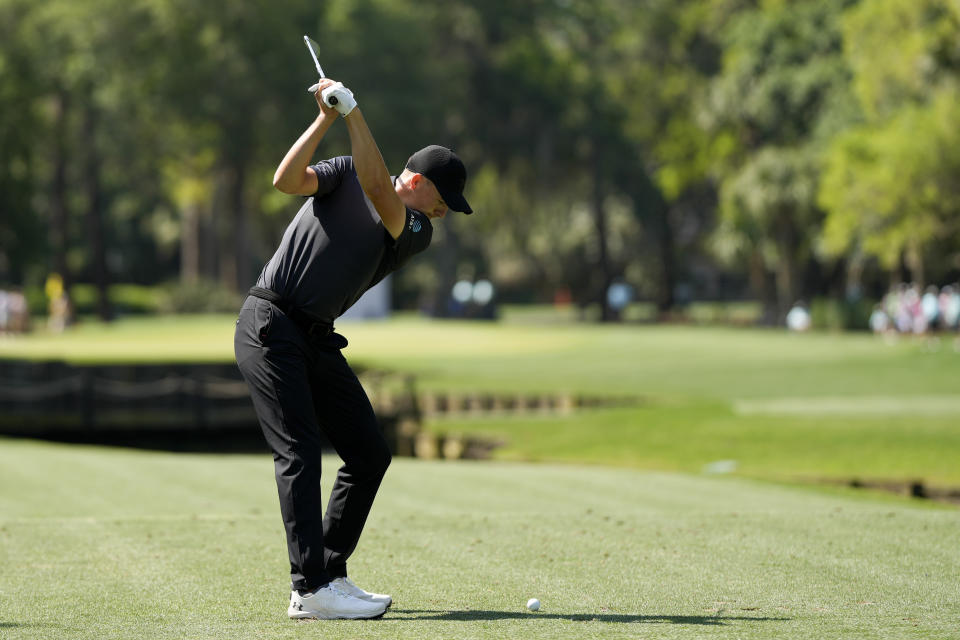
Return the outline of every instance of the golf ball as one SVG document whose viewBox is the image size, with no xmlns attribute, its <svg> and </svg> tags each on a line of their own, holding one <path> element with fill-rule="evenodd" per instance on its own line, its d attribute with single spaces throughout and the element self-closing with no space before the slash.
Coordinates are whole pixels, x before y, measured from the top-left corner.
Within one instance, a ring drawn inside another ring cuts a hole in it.
<svg viewBox="0 0 960 640">
<path fill-rule="evenodd" d="M 526 607 L 531 611 L 537 611 L 540 607 L 540 602 L 537 598 L 532 598 L 527 601 Z"/>
</svg>

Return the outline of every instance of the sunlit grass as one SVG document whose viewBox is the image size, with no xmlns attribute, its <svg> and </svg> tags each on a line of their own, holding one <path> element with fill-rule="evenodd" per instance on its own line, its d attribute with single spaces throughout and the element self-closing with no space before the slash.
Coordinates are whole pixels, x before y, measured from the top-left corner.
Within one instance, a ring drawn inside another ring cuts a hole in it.
<svg viewBox="0 0 960 640">
<path fill-rule="evenodd" d="M 288 567 L 270 456 L 184 455 L 0 440 L 0 634 L 6 640 L 71 640 L 299 638 L 441 639 L 452 638 L 741 638 L 745 639 L 955 637 L 957 617 L 956 577 L 960 569 L 957 510 L 844 492 L 803 490 L 742 479 L 565 465 L 395 460 L 388 472 L 349 572 L 360 585 L 392 594 L 396 602 L 381 620 L 295 622 L 287 619 Z M 535 615 L 523 607 L 529 597 L 539 597 L 543 607 Z M 327 478 L 332 477 L 337 461 L 325 459 Z"/>
</svg>

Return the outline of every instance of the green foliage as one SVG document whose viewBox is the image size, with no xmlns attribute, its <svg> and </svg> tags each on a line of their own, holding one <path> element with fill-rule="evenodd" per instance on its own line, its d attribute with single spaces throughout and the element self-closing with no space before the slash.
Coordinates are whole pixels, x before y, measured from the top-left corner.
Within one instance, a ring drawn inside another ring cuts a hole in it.
<svg viewBox="0 0 960 640">
<path fill-rule="evenodd" d="M 815 160 L 808 151 L 786 148 L 767 147 L 750 157 L 741 169 L 722 185 L 720 206 L 721 224 L 735 229 L 745 244 L 740 251 L 758 250 L 769 268 L 774 268 L 782 261 L 792 259 L 795 254 L 803 250 L 809 236 L 804 230 L 817 226 L 819 213 L 815 206 L 817 172 Z"/>
<path fill-rule="evenodd" d="M 866 0 L 850 10 L 844 19 L 844 39 L 846 56 L 854 73 L 854 86 L 863 108 L 872 120 L 884 120 L 906 105 L 927 102 L 933 89 L 947 85 L 955 88 L 960 77 L 960 7 L 953 0 L 913 0 L 907 3 L 896 0 Z"/>
<path fill-rule="evenodd" d="M 748 326 L 757 324 L 762 314 L 762 309 L 756 302 L 735 302 L 731 303 L 715 302 L 701 302 L 691 304 L 684 310 L 685 316 L 695 323 L 702 324 Z"/>
<path fill-rule="evenodd" d="M 23 284 L 30 266 L 46 249 L 43 225 L 33 213 L 32 201 L 37 185 L 38 162 L 34 152 L 35 141 L 33 134 L 40 126 L 41 117 L 32 101 L 36 91 L 35 81 L 36 63 L 30 43 L 20 26 L 30 10 L 31 2 L 6 0 L 0 3 L 0 76 L 0 149 L 0 261 L 0 285 Z"/>
<path fill-rule="evenodd" d="M 960 171 L 960 109 L 955 92 L 942 92 L 929 107 L 911 106 L 903 109 L 885 125 L 855 129 L 837 139 L 828 157 L 820 198 L 823 205 L 830 212 L 824 232 L 825 247 L 835 254 L 858 252 L 878 258 L 885 267 L 893 269 L 906 251 L 916 260 L 921 260 L 933 242 L 944 237 L 956 238 L 960 228 L 960 197 L 956 177 Z"/>
<path fill-rule="evenodd" d="M 713 83 L 706 113 L 711 127 L 735 140 L 737 147 L 717 157 L 717 173 L 721 176 L 720 219 L 712 241 L 717 255 L 729 263 L 746 265 L 756 294 L 764 300 L 768 322 L 781 318 L 798 298 L 805 297 L 800 276 L 805 266 L 815 259 L 813 247 L 823 217 L 816 200 L 820 169 L 817 154 L 830 135 L 857 117 L 849 105 L 849 72 L 842 55 L 840 21 L 846 3 L 803 2 L 767 3 L 736 16 L 728 33 L 722 74 Z"/>
<path fill-rule="evenodd" d="M 954 277 L 957 242 L 951 238 L 953 196 L 944 180 L 954 163 L 948 140 L 922 148 L 949 125 L 960 65 L 960 9 L 950 0 L 747 1 L 743 0 L 514 2 L 461 0 L 426 5 L 408 0 L 347 1 L 256 0 L 224 6 L 180 0 L 0 0 L 0 112 L 0 207 L 0 282 L 36 286 L 53 270 L 66 270 L 67 281 L 95 282 L 103 264 L 113 280 L 148 283 L 205 278 L 242 291 L 272 251 L 298 201 L 276 195 L 269 180 L 279 160 L 316 113 L 312 98 L 303 91 L 316 75 L 300 39 L 306 31 L 320 42 L 325 70 L 354 88 L 385 158 L 395 173 L 414 149 L 435 141 L 456 148 L 469 167 L 468 193 L 481 215 L 443 223 L 436 248 L 398 276 L 412 301 L 442 294 L 457 271 L 490 276 L 521 299 L 549 299 L 557 288 L 572 289 L 577 303 L 595 303 L 609 278 L 623 277 L 664 312 L 680 287 L 702 292 L 747 277 L 768 308 L 842 286 L 835 282 L 802 283 L 800 272 L 843 272 L 821 262 L 908 252 L 931 273 Z M 350 152 L 343 127 L 336 126 L 318 151 L 318 157 Z M 875 212 L 868 193 L 877 182 L 895 216 Z M 859 216 L 871 218 L 865 228 L 883 227 L 873 239 L 850 232 Z M 93 240 L 97 216 L 104 222 L 104 247 Z M 923 237 L 907 242 L 903 229 L 914 225 Z M 831 183 L 819 191 L 825 162 Z M 829 229 L 822 235 L 823 208 L 829 213 Z M 836 193 L 845 180 L 852 194 Z M 901 258 L 883 256 L 887 268 Z M 919 140 L 901 140 L 911 129 Z"/>
<path fill-rule="evenodd" d="M 229 313 L 238 311 L 244 295 L 240 295 L 215 282 L 203 280 L 191 283 L 177 283 L 168 286 L 159 305 L 160 311 L 179 314 L 224 313 Z"/>
<path fill-rule="evenodd" d="M 118 314 L 148 314 L 155 313 L 160 310 L 163 299 L 163 293 L 156 287 L 124 284 L 122 285 L 112 285 L 109 290 L 110 301 Z M 93 285 L 76 284 L 71 288 L 71 299 L 78 314 L 95 314 L 96 302 L 96 291 Z"/>
<path fill-rule="evenodd" d="M 161 310 L 166 295 L 161 287 L 129 284 L 116 284 L 109 287 L 109 298 L 111 305 L 119 315 L 130 315 L 153 314 Z M 76 313 L 80 315 L 92 315 L 96 313 L 97 293 L 95 285 L 84 283 L 73 284 L 70 290 L 70 298 Z M 31 315 L 47 315 L 49 300 L 41 287 L 28 287 L 25 291 Z"/>
<path fill-rule="evenodd" d="M 708 105 L 708 115 L 714 127 L 730 127 L 737 132 L 740 143 L 748 150 L 768 145 L 792 146 L 806 144 L 818 131 L 821 119 L 835 103 L 834 94 L 845 93 L 851 75 L 843 61 L 840 22 L 844 7 L 852 2 L 822 2 L 815 0 L 805 0 L 798 2 L 769 3 L 736 15 L 726 33 L 726 47 L 723 54 L 723 73 L 713 84 Z"/>
<path fill-rule="evenodd" d="M 913 277 L 923 282 L 927 276 L 944 277 L 958 248 L 956 238 L 960 236 L 960 200 L 956 178 L 960 169 L 960 110 L 957 106 L 960 52 L 960 9 L 953 3 L 931 0 L 907 3 L 878 0 L 863 3 L 849 13 L 844 26 L 847 59 L 855 72 L 855 88 L 870 121 L 837 137 L 828 150 L 819 201 L 828 212 L 823 239 L 825 249 L 835 255 L 847 254 L 877 258 L 884 267 L 894 270 L 904 259 Z M 899 46 L 881 46 L 895 40 Z"/>
<path fill-rule="evenodd" d="M 862 298 L 855 300 L 838 300 L 827 298 L 816 298 L 811 304 L 810 309 L 812 325 L 816 329 L 824 329 L 833 331 L 850 330 L 864 331 L 869 329 L 869 320 L 873 307 L 874 301 Z"/>
</svg>

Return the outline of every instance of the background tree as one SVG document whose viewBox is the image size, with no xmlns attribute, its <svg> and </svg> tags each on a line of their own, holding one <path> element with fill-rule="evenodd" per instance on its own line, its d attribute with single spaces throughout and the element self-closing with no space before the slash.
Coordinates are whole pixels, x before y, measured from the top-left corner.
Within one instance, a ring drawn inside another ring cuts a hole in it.
<svg viewBox="0 0 960 640">
<path fill-rule="evenodd" d="M 354 89 L 390 167 L 396 173 L 412 151 L 434 141 L 455 148 L 470 168 L 468 195 L 478 215 L 449 217 L 437 227 L 436 247 L 395 279 L 400 303 L 445 312 L 450 288 L 457 278 L 493 278 L 506 301 L 549 301 L 568 292 L 579 306 L 613 320 L 604 292 L 615 279 L 629 282 L 666 317 L 688 297 L 741 297 L 747 282 L 774 322 L 795 299 L 841 291 L 869 265 L 873 283 L 904 266 L 916 280 L 956 278 L 955 148 L 959 8 L 951 0 L 819 2 L 815 0 L 553 1 L 461 0 L 425 5 L 406 0 L 258 0 L 223 7 L 178 0 L 0 0 L 0 108 L 0 207 L 0 281 L 37 287 L 52 270 L 71 282 L 96 283 L 103 317 L 108 317 L 108 283 L 216 282 L 219 289 L 240 293 L 251 283 L 301 201 L 273 191 L 270 177 L 288 147 L 317 113 L 306 89 L 316 75 L 300 38 L 306 31 L 320 41 L 325 70 Z M 350 152 L 344 129 L 335 126 L 317 156 Z"/>
<path fill-rule="evenodd" d="M 0 69 L 3 79 L 0 86 L 0 199 L 0 282 L 9 284 L 25 282 L 31 267 L 45 260 L 49 244 L 41 219 L 34 214 L 33 199 L 41 180 L 36 138 L 33 134 L 40 128 L 43 117 L 36 105 L 37 87 L 35 81 L 37 71 L 33 48 L 21 26 L 29 13 L 31 2 L 21 0 L 4 0 L 0 5 L 0 42 L 4 43 L 0 50 Z"/>
<path fill-rule="evenodd" d="M 854 85 L 867 120 L 862 125 L 836 138 L 830 147 L 819 201 L 828 213 L 824 237 L 826 249 L 835 255 L 851 255 L 857 264 L 874 258 L 897 279 L 912 279 L 923 284 L 956 276 L 960 249 L 960 203 L 958 199 L 960 108 L 960 8 L 956 3 L 934 0 L 902 3 L 885 0 L 868 0 L 849 12 L 844 22 L 846 56 L 854 73 Z"/>
<path fill-rule="evenodd" d="M 763 300 L 767 322 L 781 321 L 792 302 L 813 292 L 801 289 L 801 273 L 814 258 L 809 239 L 818 235 L 823 214 L 817 209 L 815 185 L 819 175 L 818 151 L 836 130 L 857 117 L 849 90 L 850 72 L 842 56 L 841 15 L 847 3 L 801 2 L 770 2 L 737 15 L 727 32 L 722 73 L 713 86 L 705 111 L 710 129 L 733 138 L 736 150 L 721 156 L 716 166 L 721 185 L 720 220 L 714 240 L 719 256 L 748 268 L 755 293 Z"/>
</svg>

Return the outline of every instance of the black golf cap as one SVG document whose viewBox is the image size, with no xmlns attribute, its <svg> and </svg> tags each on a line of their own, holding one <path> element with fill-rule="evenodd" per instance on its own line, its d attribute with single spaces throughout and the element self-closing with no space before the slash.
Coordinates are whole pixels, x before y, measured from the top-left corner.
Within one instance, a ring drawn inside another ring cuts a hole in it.
<svg viewBox="0 0 960 640">
<path fill-rule="evenodd" d="M 430 145 L 414 153 L 407 161 L 406 168 L 427 177 L 436 187 L 444 201 L 450 209 L 468 214 L 473 212 L 463 195 L 463 191 L 466 180 L 466 171 L 464 165 L 458 156 L 451 150 L 445 147 L 437 145 Z"/>
</svg>

